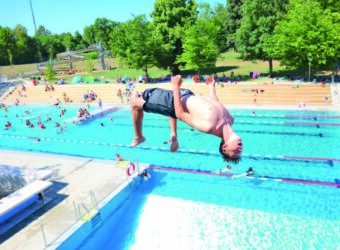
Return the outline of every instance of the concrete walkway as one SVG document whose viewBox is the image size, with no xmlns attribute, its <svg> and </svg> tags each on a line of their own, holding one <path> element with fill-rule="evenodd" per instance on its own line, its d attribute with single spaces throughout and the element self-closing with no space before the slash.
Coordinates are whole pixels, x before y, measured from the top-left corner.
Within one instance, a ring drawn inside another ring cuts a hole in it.
<svg viewBox="0 0 340 250">
<path fill-rule="evenodd" d="M 12 229 L 0 236 L 0 243 L 1 249 L 45 249 L 45 243 L 41 227 L 43 226 L 45 233 L 47 244 L 49 244 L 76 222 L 76 217 L 74 205 L 82 203 L 89 209 L 94 208 L 95 204 L 91 199 L 90 192 L 93 192 L 98 202 L 102 200 L 110 193 L 127 179 L 125 167 L 116 166 L 115 161 L 103 160 L 79 157 L 74 157 L 58 155 L 33 153 L 14 151 L 0 150 L 0 155 L 1 163 L 3 164 L 32 169 L 49 169 L 53 171 L 51 179 L 53 183 L 53 188 L 46 194 L 53 200 Z M 86 213 L 85 209 L 81 207 L 81 212 Z"/>
</svg>

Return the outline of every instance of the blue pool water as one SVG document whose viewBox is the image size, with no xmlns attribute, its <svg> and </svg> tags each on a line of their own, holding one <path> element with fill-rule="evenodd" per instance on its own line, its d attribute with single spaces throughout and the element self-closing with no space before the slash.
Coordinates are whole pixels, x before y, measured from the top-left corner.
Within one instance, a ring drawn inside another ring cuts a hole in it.
<svg viewBox="0 0 340 250">
<path fill-rule="evenodd" d="M 67 130 L 60 134 L 52 125 L 43 130 L 26 128 L 16 116 L 12 117 L 13 128 L 0 133 L 0 147 L 5 149 L 26 150 L 84 156 L 114 160 L 116 152 L 134 161 L 150 163 L 154 165 L 179 169 L 196 170 L 190 173 L 152 170 L 152 179 L 127 188 L 129 192 L 123 202 L 106 213 L 101 224 L 84 239 L 72 243 L 83 249 L 101 248 L 106 249 L 219 249 L 310 249 L 337 249 L 340 232 L 340 213 L 338 207 L 340 203 L 340 188 L 329 186 L 278 182 L 273 180 L 249 179 L 242 178 L 234 179 L 222 176 L 198 175 L 195 171 L 214 171 L 226 167 L 217 152 L 219 139 L 193 130 L 183 123 L 179 123 L 179 136 L 181 151 L 173 154 L 168 151 L 169 130 L 166 118 L 146 113 L 143 133 L 147 139 L 140 147 L 132 148 L 127 146 L 133 140 L 131 114 L 129 108 L 122 108 L 99 119 L 89 121 L 81 125 L 67 124 Z M 242 174 L 250 167 L 254 168 L 258 176 L 333 183 L 340 183 L 339 145 L 340 141 L 340 127 L 335 125 L 340 123 L 339 113 L 298 111 L 271 111 L 257 110 L 255 117 L 250 110 L 231 110 L 236 119 L 234 129 L 242 138 L 244 145 L 244 157 L 238 165 L 232 167 L 232 174 Z M 46 112 L 44 108 L 34 107 L 43 117 L 46 113 L 58 120 L 57 107 Z M 67 115 L 64 119 L 76 116 L 77 107 L 67 107 Z M 11 106 L 10 114 L 23 112 Z M 0 110 L 0 122 L 5 123 L 4 113 Z M 296 157 L 306 157 L 310 160 L 297 160 Z M 60 249 L 68 249 L 67 241 Z M 41 142 L 36 142 L 33 138 L 41 138 Z M 288 159 L 284 156 L 290 156 L 296 159 Z M 322 158 L 335 159 L 327 161 Z"/>
</svg>

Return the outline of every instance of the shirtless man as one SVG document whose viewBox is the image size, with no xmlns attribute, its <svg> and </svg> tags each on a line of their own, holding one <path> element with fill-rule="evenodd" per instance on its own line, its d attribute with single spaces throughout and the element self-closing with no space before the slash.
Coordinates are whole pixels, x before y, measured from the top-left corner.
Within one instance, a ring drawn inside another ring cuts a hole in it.
<svg viewBox="0 0 340 250">
<path fill-rule="evenodd" d="M 169 117 L 169 121 L 171 130 L 171 152 L 175 152 L 179 148 L 177 137 L 177 118 L 194 128 L 202 132 L 214 135 L 222 139 L 219 147 L 219 151 L 225 161 L 230 161 L 236 164 L 240 159 L 240 155 L 242 151 L 242 142 L 240 137 L 236 134 L 232 128 L 234 122 L 234 118 L 230 114 L 223 104 L 218 101 L 215 88 L 215 80 L 211 77 L 208 78 L 207 83 L 210 93 L 210 97 L 202 96 L 196 96 L 189 90 L 180 88 L 182 81 L 181 75 L 177 75 L 171 79 L 172 87 L 172 91 L 155 88 L 145 90 L 142 96 L 137 96 L 131 103 L 134 128 L 134 139 L 131 145 L 136 146 L 146 140 L 142 133 L 142 125 L 144 112 L 158 113 Z"/>
</svg>

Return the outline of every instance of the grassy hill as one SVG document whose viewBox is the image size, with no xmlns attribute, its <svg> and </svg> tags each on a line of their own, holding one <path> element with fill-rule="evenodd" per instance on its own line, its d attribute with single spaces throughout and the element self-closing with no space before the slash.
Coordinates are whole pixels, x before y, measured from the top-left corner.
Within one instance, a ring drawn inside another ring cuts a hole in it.
<svg viewBox="0 0 340 250">
<path fill-rule="evenodd" d="M 258 71 L 262 75 L 267 75 L 269 69 L 268 62 L 259 61 L 255 62 L 249 61 L 243 61 L 240 57 L 239 53 L 233 51 L 229 51 L 220 55 L 216 64 L 216 67 L 203 69 L 201 74 L 212 74 L 216 73 L 220 74 L 225 73 L 228 77 L 233 70 L 236 75 L 240 74 L 243 76 L 249 76 L 249 73 L 253 71 Z M 110 70 L 101 71 L 95 70 L 89 74 L 85 72 L 86 66 L 86 61 L 74 62 L 73 65 L 74 69 L 82 76 L 102 77 L 106 79 L 113 79 L 127 75 L 133 78 L 137 78 L 145 72 L 141 70 L 130 69 L 122 65 L 119 65 L 114 58 L 106 58 L 105 62 L 107 66 L 113 68 Z M 37 72 L 37 64 L 24 64 L 26 65 L 0 66 L 0 76 L 14 77 L 24 73 Z M 164 76 L 170 73 L 170 71 L 156 68 L 150 68 L 149 73 L 150 77 L 157 78 Z M 279 61 L 273 61 L 273 70 L 277 72 L 284 72 L 285 68 L 279 65 Z M 183 69 L 182 73 L 184 76 L 196 74 L 198 73 L 189 69 Z M 57 77 L 65 77 L 67 79 L 73 76 L 58 74 Z M 97 60 L 94 60 L 94 66 L 97 70 L 99 68 Z M 70 66 L 65 63 L 64 65 L 58 66 L 66 69 Z"/>
</svg>

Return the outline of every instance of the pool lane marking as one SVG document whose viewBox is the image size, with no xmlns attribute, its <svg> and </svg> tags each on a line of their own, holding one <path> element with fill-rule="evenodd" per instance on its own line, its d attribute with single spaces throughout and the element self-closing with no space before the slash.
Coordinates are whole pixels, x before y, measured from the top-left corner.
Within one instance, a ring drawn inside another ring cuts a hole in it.
<svg viewBox="0 0 340 250">
<path fill-rule="evenodd" d="M 246 130 L 238 129 L 239 132 L 249 133 L 258 134 L 264 134 L 283 135 L 288 135 L 307 136 L 311 136 L 315 137 L 315 136 L 319 137 L 323 137 L 325 135 L 322 133 L 307 133 L 289 132 L 270 131 L 259 131 L 253 130 L 255 131 L 250 130 Z M 146 124 L 145 127 L 156 128 L 164 128 L 168 129 L 168 126 L 152 125 Z M 132 124 L 120 123 L 115 123 L 115 125 L 124 126 L 132 126 Z M 196 131 L 192 128 L 187 128 L 181 127 L 181 130 L 192 131 Z"/>
<path fill-rule="evenodd" d="M 150 165 L 149 168 L 162 171 L 178 172 L 183 173 L 188 173 L 201 175 L 216 176 L 227 177 L 232 178 L 237 176 L 237 178 L 258 179 L 258 180 L 269 181 L 269 180 L 274 181 L 280 182 L 295 183 L 307 185 L 316 185 L 325 186 L 340 187 L 340 183 L 336 183 L 320 181 L 315 181 L 299 179 L 287 178 L 280 178 L 265 176 L 261 176 L 257 177 L 253 176 L 239 176 L 235 174 L 217 173 L 212 172 L 208 171 L 196 170 L 187 169 L 175 168 L 159 166 L 154 165 Z"/>
<path fill-rule="evenodd" d="M 75 143 L 95 145 L 103 145 L 119 147 L 134 148 L 128 144 L 120 144 L 105 142 L 90 141 L 78 140 L 58 139 L 54 138 L 46 138 L 40 137 L 42 138 L 35 137 L 33 138 L 29 136 L 0 135 L 0 137 L 16 138 L 23 139 L 39 139 L 42 141 L 53 141 L 64 142 Z M 263 154 L 265 155 L 257 154 L 253 154 L 243 153 L 242 156 L 252 158 L 275 159 L 289 159 L 294 160 L 311 161 L 315 161 L 340 162 L 340 159 L 336 158 L 324 158 L 314 157 L 292 156 L 277 155 Z M 219 152 L 213 151 L 200 150 L 188 149 L 178 149 L 177 152 L 192 154 L 207 155 L 220 156 Z M 151 150 L 166 151 L 170 150 L 168 148 L 152 146 L 139 146 L 135 148 Z"/>
<path fill-rule="evenodd" d="M 340 116 L 304 116 L 294 115 L 296 116 L 292 115 L 285 115 L 284 118 L 294 118 L 309 119 L 340 119 Z"/>
<path fill-rule="evenodd" d="M 333 161 L 340 162 L 340 159 L 332 158 L 322 158 L 310 157 L 294 156 L 282 156 L 286 159 L 292 159 L 307 160 L 322 161 Z"/>
<path fill-rule="evenodd" d="M 282 125 L 286 126 L 289 125 L 293 126 L 297 125 L 304 126 L 340 126 L 340 123 L 329 123 L 317 122 L 319 123 L 313 122 L 278 122 L 260 121 L 242 120 L 238 120 L 240 121 L 236 121 L 235 124 L 249 124 L 268 125 Z"/>
<path fill-rule="evenodd" d="M 284 122 L 284 125 L 295 125 L 312 126 L 340 126 L 340 124 L 338 123 L 327 123 L 319 122 L 321 123 L 311 122 Z"/>
<path fill-rule="evenodd" d="M 259 114 L 251 115 L 235 113 L 234 112 L 233 116 L 238 117 L 243 117 L 256 118 L 260 117 L 271 118 L 278 118 L 297 119 L 340 119 L 340 116 L 323 116 L 303 115 L 273 115 Z M 148 117 L 147 117 L 143 119 L 150 120 L 167 120 L 166 118 Z M 131 118 L 131 116 L 107 116 L 110 118 Z"/>
<path fill-rule="evenodd" d="M 239 124 L 248 124 L 265 125 L 284 126 L 340 126 L 340 123 L 335 123 L 315 122 L 293 122 L 273 121 L 263 121 L 245 120 L 236 120 L 234 124 L 236 125 Z M 146 118 L 146 120 L 166 120 L 162 118 L 149 119 L 151 118 Z"/>
</svg>

